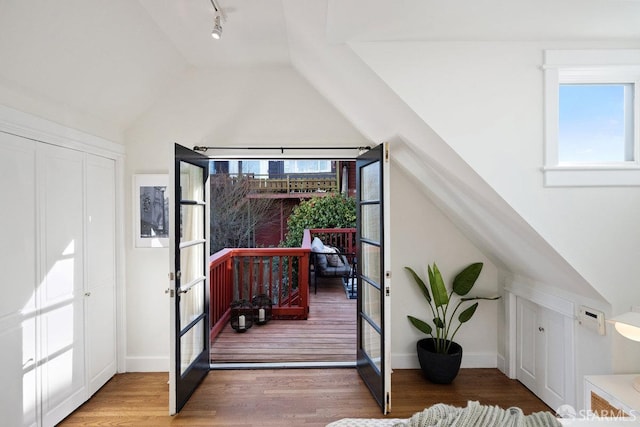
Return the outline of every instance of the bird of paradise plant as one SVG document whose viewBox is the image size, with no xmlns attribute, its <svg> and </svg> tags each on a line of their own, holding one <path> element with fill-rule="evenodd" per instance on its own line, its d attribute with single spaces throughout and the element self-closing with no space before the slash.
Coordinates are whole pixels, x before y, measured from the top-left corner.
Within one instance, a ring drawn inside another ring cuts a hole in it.
<svg viewBox="0 0 640 427">
<path fill-rule="evenodd" d="M 479 304 L 477 300 L 496 300 L 499 296 L 493 297 L 465 296 L 471 291 L 483 268 L 483 263 L 471 263 L 455 276 L 452 285 L 452 289 L 448 292 L 441 274 L 436 264 L 429 265 L 427 269 L 428 274 L 429 288 L 415 271 L 409 267 L 404 267 L 411 275 L 428 303 L 432 316 L 434 328 L 428 323 L 411 315 L 407 316 L 412 325 L 422 332 L 431 336 L 434 340 L 436 353 L 447 354 L 456 334 L 462 325 L 472 318 Z M 463 305 L 467 305 L 457 317 L 457 326 L 452 330 L 454 323 L 454 316 Z M 452 310 L 449 305 L 457 300 Z M 469 301 L 477 301 L 470 305 L 465 304 Z M 452 299 L 454 294 L 461 298 Z"/>
</svg>

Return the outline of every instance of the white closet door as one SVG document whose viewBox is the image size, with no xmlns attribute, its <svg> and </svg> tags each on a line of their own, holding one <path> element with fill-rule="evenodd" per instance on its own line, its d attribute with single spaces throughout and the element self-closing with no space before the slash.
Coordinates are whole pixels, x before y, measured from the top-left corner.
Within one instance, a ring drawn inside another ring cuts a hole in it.
<svg viewBox="0 0 640 427">
<path fill-rule="evenodd" d="M 0 280 L 0 344 L 0 424 L 10 426 L 30 426 L 36 424 L 37 416 L 35 333 L 35 323 L 36 241 L 35 162 L 35 144 L 31 141 L 11 135 L 0 133 L 0 200 L 0 223 L 3 224 L 2 239 L 3 243 L 0 247 L 0 265 L 2 269 L 2 280 Z"/>
<path fill-rule="evenodd" d="M 84 246 L 83 153 L 72 150 L 41 144 L 38 150 L 37 166 L 39 199 L 41 203 L 40 213 L 41 247 L 40 276 L 38 280 L 39 326 L 39 341 L 38 362 L 42 380 L 42 419 L 45 426 L 54 425 L 84 401 L 86 397 L 84 351 Z"/>
<path fill-rule="evenodd" d="M 535 392 L 538 388 L 539 362 L 537 350 L 539 346 L 538 335 L 539 335 L 537 330 L 540 322 L 538 318 L 538 305 L 518 297 L 517 306 L 517 379 L 523 383 L 526 387 Z"/>
<path fill-rule="evenodd" d="M 563 404 L 568 403 L 566 386 L 567 366 L 565 361 L 567 352 L 567 339 L 565 329 L 565 316 L 551 310 L 540 307 L 544 314 L 544 321 L 542 324 L 542 330 L 539 334 L 539 339 L 543 340 L 544 354 L 543 352 L 545 370 L 538 383 L 540 398 L 555 410 Z"/>
<path fill-rule="evenodd" d="M 115 183 L 115 161 L 88 154 L 87 159 L 86 187 L 87 225 L 87 260 L 86 313 L 87 319 L 86 326 L 88 391 L 91 396 L 116 373 L 116 293 L 115 212 L 116 206 Z"/>
<path fill-rule="evenodd" d="M 571 373 L 572 365 L 568 356 L 568 343 L 572 342 L 571 328 L 571 320 L 559 313 L 519 297 L 517 307 L 517 379 L 533 392 L 548 405 L 554 409 L 564 404 L 574 404 L 572 394 L 569 389 L 573 377 Z"/>
</svg>

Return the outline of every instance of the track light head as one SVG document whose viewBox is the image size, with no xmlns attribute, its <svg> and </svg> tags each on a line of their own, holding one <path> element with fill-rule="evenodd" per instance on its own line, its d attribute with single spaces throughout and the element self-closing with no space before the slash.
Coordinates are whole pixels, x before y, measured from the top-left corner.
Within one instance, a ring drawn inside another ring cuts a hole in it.
<svg viewBox="0 0 640 427">
<path fill-rule="evenodd" d="M 220 15 L 216 15 L 215 18 L 214 22 L 214 26 L 211 34 L 213 38 L 217 40 L 221 38 L 222 34 L 222 30 L 221 21 Z"/>
</svg>

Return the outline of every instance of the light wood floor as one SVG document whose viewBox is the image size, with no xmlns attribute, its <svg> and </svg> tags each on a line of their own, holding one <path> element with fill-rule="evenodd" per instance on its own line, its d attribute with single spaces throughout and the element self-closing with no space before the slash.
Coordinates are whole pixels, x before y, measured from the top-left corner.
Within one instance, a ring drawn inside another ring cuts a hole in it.
<svg viewBox="0 0 640 427">
<path fill-rule="evenodd" d="M 133 373 L 116 375 L 92 398 L 59 425 L 66 427 L 79 426 L 210 426 L 243 427 L 255 426 L 280 427 L 292 426 L 319 427 L 335 420 L 347 417 L 383 417 L 379 408 L 354 369 L 282 369 L 278 370 L 222 370 L 210 372 L 180 414 L 172 417 L 168 415 L 168 373 Z M 464 407 L 469 400 L 476 400 L 483 404 L 506 407 L 519 406 L 526 414 L 550 409 L 518 382 L 507 378 L 495 369 L 463 369 L 452 385 L 434 385 L 425 380 L 419 370 L 396 370 L 392 375 L 392 413 L 387 417 L 403 419 L 433 404 L 441 402 Z"/>
<path fill-rule="evenodd" d="M 317 295 L 311 290 L 309 316 L 307 320 L 273 320 L 263 325 L 255 325 L 244 333 L 237 333 L 228 324 L 212 343 L 210 357 L 212 363 L 267 363 L 306 362 L 356 362 L 356 300 L 347 298 L 340 278 L 319 278 Z"/>
</svg>

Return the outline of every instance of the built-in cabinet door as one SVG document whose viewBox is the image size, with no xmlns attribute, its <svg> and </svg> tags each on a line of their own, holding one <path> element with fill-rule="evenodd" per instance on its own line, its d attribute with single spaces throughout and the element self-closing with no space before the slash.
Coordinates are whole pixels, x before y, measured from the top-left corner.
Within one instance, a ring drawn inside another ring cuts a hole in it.
<svg viewBox="0 0 640 427">
<path fill-rule="evenodd" d="M 37 281 L 37 296 L 38 314 L 36 327 L 38 332 L 37 363 L 41 379 L 42 425 L 52 425 L 58 422 L 83 402 L 86 395 L 85 381 L 84 302 L 84 199 L 83 195 L 84 169 L 84 154 L 78 151 L 42 144 L 38 151 L 37 162 L 39 211 L 40 215 L 39 221 L 41 254 L 39 274 Z"/>
<path fill-rule="evenodd" d="M 116 372 L 116 274 L 115 247 L 116 226 L 115 165 L 114 160 L 5 133 L 0 129 L 0 198 L 0 220 L 3 225 L 3 243 L 0 247 L 0 261 L 2 268 L 0 310 L 0 426 L 54 426 L 79 406 Z"/>
<path fill-rule="evenodd" d="M 0 133 L 0 199 L 0 222 L 3 226 L 2 237 L 3 243 L 0 247 L 0 263 L 2 270 L 0 309 L 0 400 L 1 424 L 9 426 L 30 426 L 36 424 L 37 413 L 35 346 L 36 342 L 35 315 L 36 254 L 35 161 L 35 143 L 12 135 Z"/>
<path fill-rule="evenodd" d="M 517 302 L 517 327 L 518 331 L 517 358 L 517 378 L 521 382 L 528 388 L 533 391 L 537 390 L 538 360 L 538 333 L 535 332 L 539 325 L 538 314 L 538 306 L 526 300 L 519 298 Z"/>
<path fill-rule="evenodd" d="M 86 326 L 87 375 L 89 395 L 92 395 L 116 373 L 116 238 L 115 221 L 116 205 L 115 182 L 115 164 L 114 160 L 87 154 L 86 167 L 86 216 L 87 280 L 85 290 Z"/>
<path fill-rule="evenodd" d="M 554 410 L 563 404 L 568 403 L 567 398 L 571 395 L 567 389 L 567 369 L 570 365 L 567 361 L 567 341 L 570 336 L 567 332 L 566 316 L 522 298 L 518 298 L 517 307 L 517 330 L 518 342 L 516 359 L 517 363 L 517 378 Z"/>
</svg>

